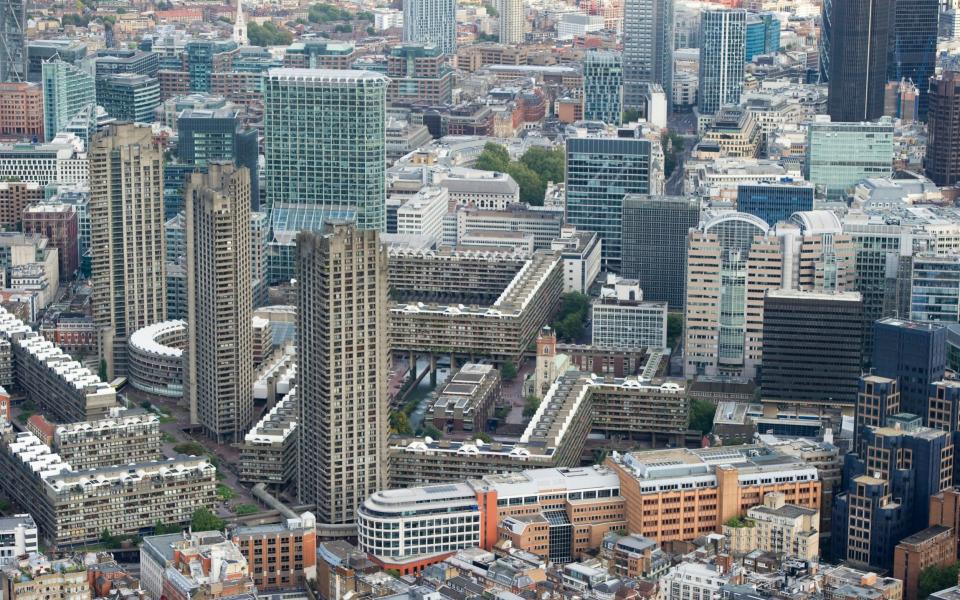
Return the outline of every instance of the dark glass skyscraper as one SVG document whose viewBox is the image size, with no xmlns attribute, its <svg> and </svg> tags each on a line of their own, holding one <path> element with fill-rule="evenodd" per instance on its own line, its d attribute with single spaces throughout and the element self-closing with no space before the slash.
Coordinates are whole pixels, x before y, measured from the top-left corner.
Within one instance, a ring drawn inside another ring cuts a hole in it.
<svg viewBox="0 0 960 600">
<path fill-rule="evenodd" d="M 669 101 L 672 97 L 674 33 L 674 0 L 625 0 L 624 7 L 623 63 L 624 107 L 635 109 L 642 105 L 647 83 L 655 83 L 661 85 Z"/>
<path fill-rule="evenodd" d="M 939 186 L 950 186 L 960 181 L 960 72 L 945 70 L 942 74 L 930 80 L 927 97 L 929 110 L 927 145 L 924 166 L 926 175 Z"/>
<path fill-rule="evenodd" d="M 237 110 L 232 108 L 221 108 L 216 110 L 198 109 L 187 109 L 182 112 L 177 122 L 179 135 L 178 149 L 180 161 L 203 169 L 212 161 L 233 161 L 236 165 L 246 167 L 250 172 L 251 210 L 258 211 L 260 190 L 258 174 L 258 162 L 259 148 L 256 130 L 242 128 Z"/>
<path fill-rule="evenodd" d="M 645 300 L 666 301 L 671 309 L 683 308 L 685 302 L 687 239 L 689 230 L 699 225 L 700 209 L 699 200 L 682 197 L 641 195 L 628 195 L 623 201 L 622 234 L 622 259 L 621 276 L 639 281 Z"/>
<path fill-rule="evenodd" d="M 920 416 L 927 415 L 929 386 L 943 377 L 946 366 L 946 341 L 947 329 L 943 325 L 934 323 L 923 323 L 892 318 L 888 318 L 875 322 L 874 327 L 873 370 L 876 375 L 897 379 L 900 387 L 902 410 Z"/>
<path fill-rule="evenodd" d="M 622 214 L 624 198 L 627 194 L 650 194 L 651 158 L 651 145 L 648 140 L 624 138 L 570 138 L 566 144 L 566 212 L 567 222 L 582 230 L 596 232 L 601 236 L 603 263 L 614 270 L 619 270 L 621 258 Z"/>
<path fill-rule="evenodd" d="M 771 184 L 738 185 L 737 200 L 737 207 L 738 211 L 758 216 L 769 224 L 773 225 L 790 217 L 793 213 L 813 210 L 814 190 L 813 185 Z"/>
<path fill-rule="evenodd" d="M 918 105 L 918 116 L 921 121 L 926 121 L 928 109 L 928 82 L 934 74 L 937 49 L 939 6 L 938 0 L 894 0 L 894 12 L 893 27 L 891 32 L 887 79 L 893 81 L 910 80 L 916 85 L 919 92 Z"/>
<path fill-rule="evenodd" d="M 831 5 L 830 26 L 831 37 L 830 44 L 828 112 L 834 122 L 854 122 L 875 120 L 884 114 L 884 87 L 887 80 L 887 70 L 891 19 L 894 0 L 835 0 Z"/>
</svg>

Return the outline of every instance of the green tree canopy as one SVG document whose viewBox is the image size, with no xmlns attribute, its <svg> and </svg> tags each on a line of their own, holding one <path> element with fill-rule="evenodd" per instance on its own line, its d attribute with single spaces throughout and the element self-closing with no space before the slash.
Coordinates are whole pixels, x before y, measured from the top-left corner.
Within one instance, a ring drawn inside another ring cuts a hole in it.
<svg viewBox="0 0 960 600">
<path fill-rule="evenodd" d="M 517 375 L 517 366 L 511 361 L 507 361 L 501 366 L 500 370 L 501 378 L 505 381 L 511 381 L 515 379 Z"/>
<path fill-rule="evenodd" d="M 946 566 L 933 565 L 923 569 L 919 574 L 918 589 L 918 593 L 917 597 L 921 600 L 925 599 L 932 593 L 957 585 L 958 573 L 960 570 L 960 562 L 955 562 Z"/>
<path fill-rule="evenodd" d="M 506 148 L 498 144 L 491 142 L 487 142 L 483 150 L 474 165 L 476 169 L 489 171 L 506 172 L 510 162 L 510 158 Z"/>
<path fill-rule="evenodd" d="M 390 428 L 396 433 L 402 435 L 409 435 L 413 434 L 413 430 L 410 424 L 409 419 L 406 413 L 402 411 L 396 411 L 390 413 Z"/>
<path fill-rule="evenodd" d="M 551 149 L 535 146 L 527 150 L 521 158 L 520 161 L 541 178 L 544 183 L 544 189 L 549 181 L 556 183 L 563 182 L 565 178 L 565 156 L 563 148 L 555 148 Z"/>
<path fill-rule="evenodd" d="M 191 525 L 193 531 L 220 531 L 224 529 L 225 525 L 225 521 L 216 516 L 208 508 L 200 508 L 195 510 L 192 516 Z"/>
<path fill-rule="evenodd" d="M 689 429 L 702 432 L 705 435 L 709 434 L 712 429 L 713 421 L 716 410 L 716 405 L 708 400 L 694 399 L 691 402 L 689 421 Z"/>
<path fill-rule="evenodd" d="M 533 416 L 537 411 L 540 405 L 540 399 L 533 395 L 531 395 L 526 397 L 523 412 L 523 417 L 529 418 Z"/>
<path fill-rule="evenodd" d="M 315 23 L 323 23 L 352 20 L 353 15 L 348 11 L 331 4 L 320 3 L 311 5 L 308 10 L 308 20 Z"/>
<path fill-rule="evenodd" d="M 575 292 L 562 295 L 560 308 L 551 326 L 555 331 L 559 340 L 567 342 L 575 342 L 584 334 L 585 324 L 589 314 L 590 300 L 587 295 Z"/>
<path fill-rule="evenodd" d="M 273 23 L 269 21 L 261 25 L 253 21 L 247 25 L 247 33 L 250 44 L 256 46 L 266 46 L 289 45 L 293 40 L 292 34 L 288 31 L 279 27 Z"/>
<path fill-rule="evenodd" d="M 683 333 L 684 320 L 682 313 L 668 313 L 667 328 L 667 334 L 668 344 L 673 348 L 675 341 L 679 339 Z"/>
<path fill-rule="evenodd" d="M 535 206 L 542 206 L 546 189 L 546 185 L 542 180 L 539 175 L 521 162 L 511 162 L 507 167 L 506 171 L 515 180 L 519 187 L 520 191 L 520 201 Z"/>
</svg>

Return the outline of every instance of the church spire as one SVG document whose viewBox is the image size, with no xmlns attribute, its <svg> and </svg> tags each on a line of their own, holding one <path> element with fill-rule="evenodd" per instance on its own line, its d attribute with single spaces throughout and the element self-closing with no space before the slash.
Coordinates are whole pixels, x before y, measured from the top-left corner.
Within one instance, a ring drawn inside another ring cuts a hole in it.
<svg viewBox="0 0 960 600">
<path fill-rule="evenodd" d="M 237 7 L 233 33 L 233 40 L 240 46 L 248 45 L 247 29 L 245 19 L 242 8 L 242 0 L 237 0 Z"/>
</svg>

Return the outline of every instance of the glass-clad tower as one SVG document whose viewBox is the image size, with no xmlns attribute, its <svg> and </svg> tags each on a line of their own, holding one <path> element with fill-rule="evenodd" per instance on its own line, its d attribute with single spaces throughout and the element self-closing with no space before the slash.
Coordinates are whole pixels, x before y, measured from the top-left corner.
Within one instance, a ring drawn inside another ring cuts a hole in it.
<svg viewBox="0 0 960 600">
<path fill-rule="evenodd" d="M 354 221 L 359 229 L 385 230 L 385 109 L 388 78 L 370 71 L 279 68 L 268 71 L 264 93 L 265 201 L 270 210 L 274 240 L 272 254 L 271 278 L 276 282 L 293 276 L 293 243 L 298 230 L 320 231 L 325 222 L 332 219 Z"/>
</svg>

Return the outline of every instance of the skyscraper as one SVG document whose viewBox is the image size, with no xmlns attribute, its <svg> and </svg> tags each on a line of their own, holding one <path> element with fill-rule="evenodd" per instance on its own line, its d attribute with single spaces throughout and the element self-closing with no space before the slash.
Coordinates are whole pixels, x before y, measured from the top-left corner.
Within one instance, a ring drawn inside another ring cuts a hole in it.
<svg viewBox="0 0 960 600">
<path fill-rule="evenodd" d="M 524 41 L 525 29 L 525 9 L 523 0 L 501 0 L 499 3 L 500 12 L 499 19 L 499 43 L 509 45 L 520 44 Z"/>
<path fill-rule="evenodd" d="M 403 0 L 403 41 L 434 45 L 438 47 L 445 54 L 454 54 L 456 50 L 456 0 Z"/>
<path fill-rule="evenodd" d="M 830 46 L 828 112 L 834 122 L 850 122 L 871 121 L 883 115 L 884 89 L 887 79 L 890 26 L 894 0 L 834 0 L 831 4 L 830 27 Z"/>
<path fill-rule="evenodd" d="M 817 403 L 855 405 L 861 370 L 862 300 L 858 292 L 825 293 L 790 290 L 771 290 L 766 293 L 763 303 L 763 330 L 762 399 L 788 403 Z"/>
<path fill-rule="evenodd" d="M 187 280 L 188 364 L 186 370 L 185 385 L 190 405 L 192 423 L 200 424 L 208 435 L 219 443 L 232 443 L 242 440 L 253 421 L 253 370 L 250 195 L 251 191 L 249 170 L 226 162 L 214 162 L 207 165 L 207 172 L 192 174 L 185 191 Z"/>
<path fill-rule="evenodd" d="M 701 16 L 698 104 L 699 113 L 705 115 L 714 115 L 722 106 L 739 104 L 743 86 L 746 36 L 746 11 L 739 9 L 718 9 L 704 11 Z"/>
<path fill-rule="evenodd" d="M 875 177 L 888 177 L 892 174 L 894 124 L 888 119 L 882 119 L 877 123 L 855 122 L 831 122 L 828 117 L 818 116 L 808 127 L 808 133 L 805 166 L 805 179 L 824 189 L 828 198 L 836 199 L 843 198 L 860 180 Z M 850 156 L 857 156 L 855 161 L 850 160 Z"/>
<path fill-rule="evenodd" d="M 625 194 L 651 194 L 652 165 L 651 160 L 651 144 L 648 140 L 625 138 L 568 138 L 566 145 L 566 221 L 581 230 L 596 232 L 601 236 L 603 263 L 617 271 L 621 260 L 622 210 Z"/>
<path fill-rule="evenodd" d="M 674 0 L 626 0 L 624 8 L 623 63 L 624 95 L 624 107 L 628 109 L 638 109 L 643 105 L 645 94 L 645 83 L 656 83 L 662 87 L 668 99 L 672 98 L 674 31 Z"/>
<path fill-rule="evenodd" d="M 897 380 L 901 398 L 900 403 L 903 411 L 923 417 L 927 416 L 930 385 L 944 377 L 947 361 L 947 327 L 934 323 L 923 323 L 887 317 L 874 323 L 874 344 L 872 360 L 873 373 Z"/>
<path fill-rule="evenodd" d="M 893 0 L 893 15 L 887 71 L 887 81 L 911 80 L 919 91 L 918 106 L 918 116 L 921 121 L 927 121 L 928 103 L 928 83 L 935 71 L 940 2 L 936 0 Z"/>
<path fill-rule="evenodd" d="M 177 148 L 179 161 L 200 167 L 204 167 L 212 161 L 233 161 L 236 165 L 245 167 L 250 171 L 251 201 L 251 211 L 259 208 L 260 192 L 258 173 L 259 169 L 259 148 L 258 133 L 256 129 L 243 129 L 240 122 L 238 109 L 225 107 L 214 109 L 186 109 L 181 112 L 177 120 L 177 128 L 179 140 Z"/>
<path fill-rule="evenodd" d="M 623 77 L 622 66 L 622 57 L 620 53 L 604 51 L 591 51 L 583 58 L 584 98 L 584 119 L 602 121 L 608 124 L 619 125 L 622 119 Z"/>
<path fill-rule="evenodd" d="M 325 220 L 354 220 L 360 229 L 384 230 L 385 224 L 385 108 L 388 79 L 382 75 L 366 71 L 278 68 L 269 70 L 265 83 L 264 104 L 265 188 L 267 204 L 271 207 L 272 227 L 277 251 L 272 269 L 274 281 L 288 279 L 293 276 L 293 242 L 297 231 L 320 231 Z"/>
<path fill-rule="evenodd" d="M 780 29 L 780 21 L 774 13 L 763 13 L 761 14 L 749 14 L 747 18 L 745 41 L 746 39 L 745 62 L 751 62 L 756 55 L 773 53 L 779 51 Z"/>
<path fill-rule="evenodd" d="M 86 107 L 96 103 L 96 84 L 93 76 L 75 66 L 63 61 L 42 63 L 41 73 L 43 92 L 44 130 L 46 140 L 50 141 L 61 131 L 66 128 L 75 115 Z"/>
<path fill-rule="evenodd" d="M 161 104 L 161 94 L 159 81 L 155 78 L 135 73 L 119 73 L 97 79 L 96 86 L 97 103 L 107 111 L 109 115 L 119 121 L 129 121 L 141 123 L 149 123 L 155 121 L 155 109 Z"/>
<path fill-rule="evenodd" d="M 774 224 L 787 219 L 795 212 L 808 211 L 813 210 L 814 192 L 814 186 L 807 184 L 743 184 L 738 186 L 737 193 L 737 209 L 741 212 L 756 215 L 768 223 Z"/>
<path fill-rule="evenodd" d="M 298 281 L 298 363 L 299 469 L 298 492 L 300 501 L 315 504 L 318 522 L 330 524 L 353 524 L 356 507 L 368 496 L 384 486 L 388 427 L 387 387 L 390 347 L 387 322 L 387 255 L 376 230 L 358 230 L 353 224 L 328 223 L 322 234 L 302 232 L 297 239 Z"/>
<path fill-rule="evenodd" d="M 928 95 L 929 104 L 928 117 L 928 134 L 924 168 L 927 176 L 939 186 L 951 186 L 960 181 L 960 72 L 953 70 L 945 70 L 942 74 L 930 79 Z"/>
<path fill-rule="evenodd" d="M 163 198 L 163 150 L 153 137 L 151 127 L 123 124 L 109 127 L 94 137 L 89 150 L 90 186 L 89 213 L 93 319 L 100 331 L 102 356 L 109 379 L 126 373 L 127 337 L 141 327 L 166 320 L 166 294 Z"/>
<path fill-rule="evenodd" d="M 627 195 L 623 203 L 622 230 L 622 254 L 621 273 L 625 278 L 636 279 L 639 283 L 646 300 L 667 301 L 671 310 L 684 307 L 686 280 L 686 247 L 689 230 L 697 226 L 700 219 L 700 202 L 696 199 L 681 197 L 642 195 Z"/>
<path fill-rule="evenodd" d="M 0 82 L 13 82 L 25 81 L 27 76 L 26 49 L 26 0 L 1 0 L 0 5 Z"/>
</svg>

